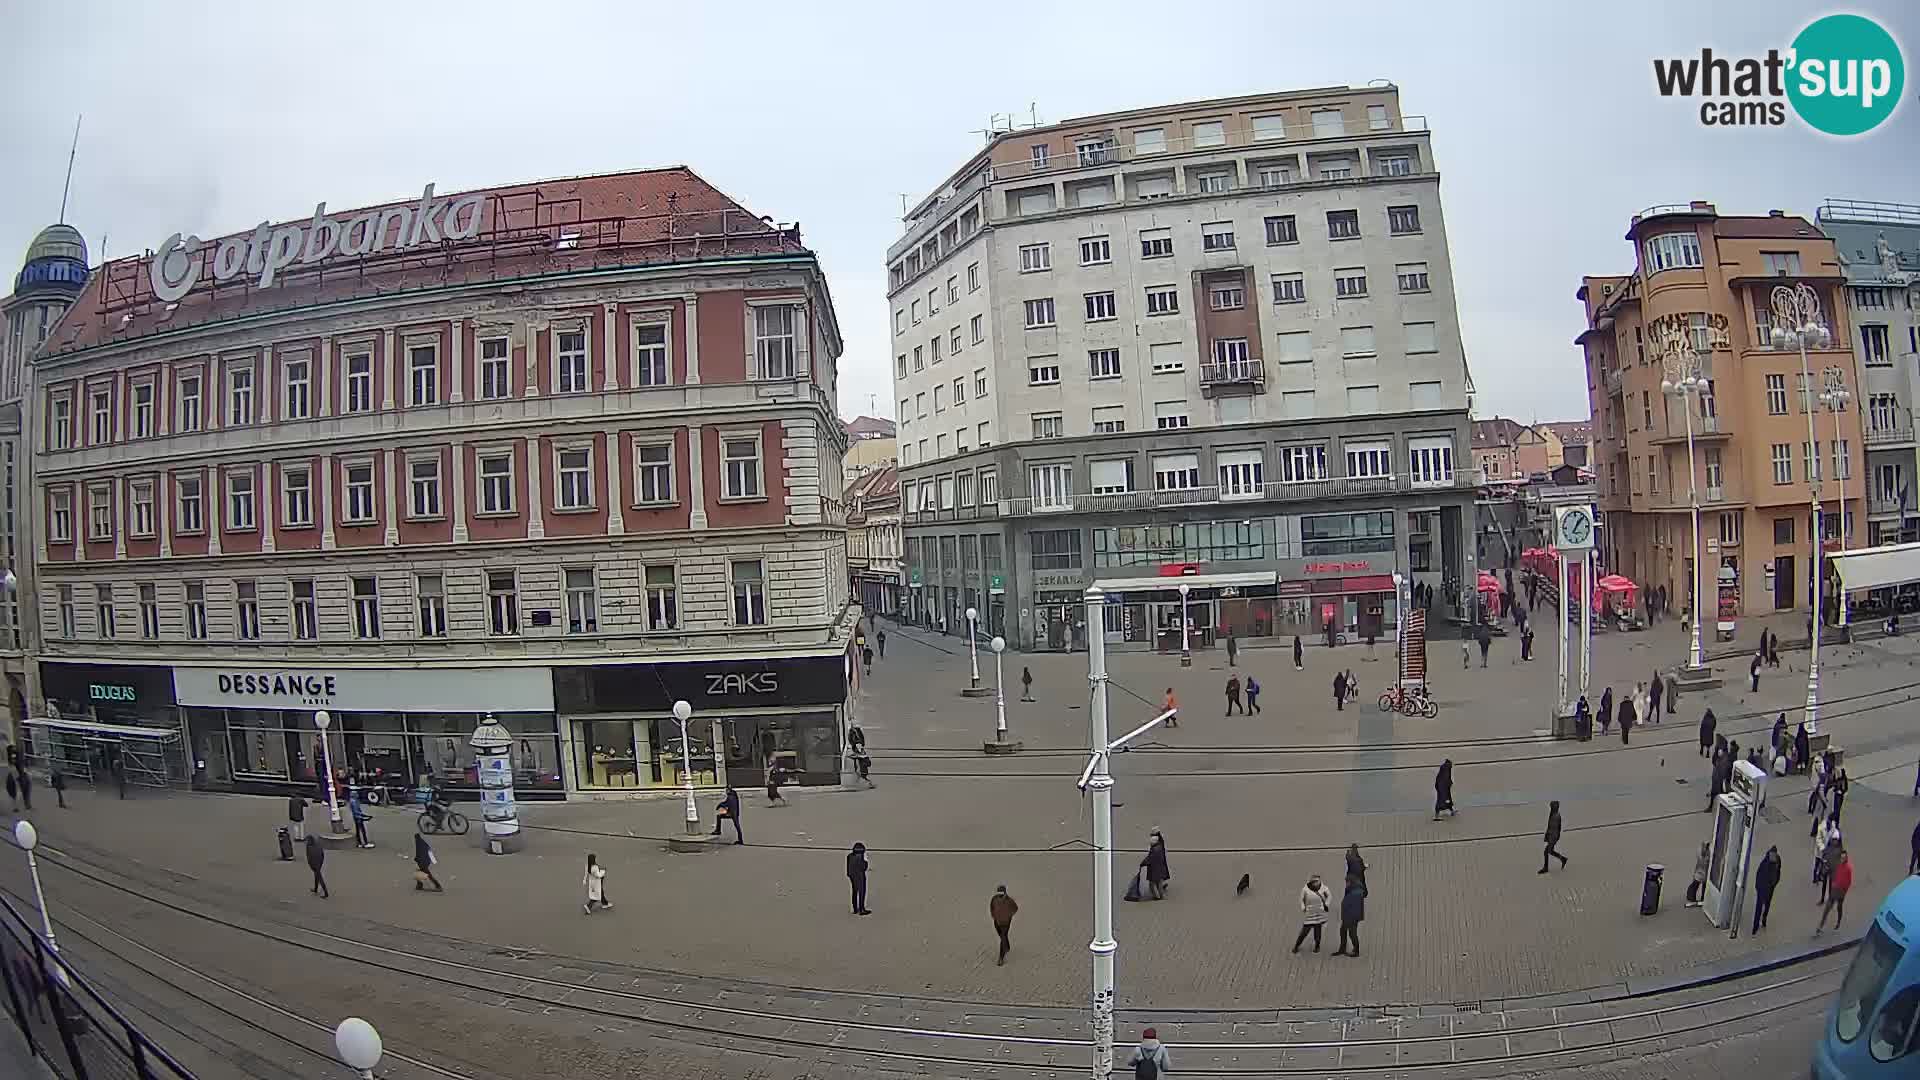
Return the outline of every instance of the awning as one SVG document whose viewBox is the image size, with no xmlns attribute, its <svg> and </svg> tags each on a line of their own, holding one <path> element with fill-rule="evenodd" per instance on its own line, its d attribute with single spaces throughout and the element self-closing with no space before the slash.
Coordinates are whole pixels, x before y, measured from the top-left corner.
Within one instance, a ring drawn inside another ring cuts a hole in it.
<svg viewBox="0 0 1920 1080">
<path fill-rule="evenodd" d="M 28 718 L 20 722 L 26 727 L 68 732 L 101 738 L 144 738 L 160 740 L 170 740 L 180 737 L 179 729 L 131 725 L 122 725 L 76 720 L 39 718 Z"/>
<path fill-rule="evenodd" d="M 1092 586 L 1108 593 L 1175 591 L 1183 584 L 1193 588 L 1222 587 L 1247 587 L 1278 584 L 1278 572 L 1266 571 L 1175 576 L 1160 576 L 1099 580 Z"/>
<path fill-rule="evenodd" d="M 1832 564 L 1846 590 L 1862 590 L 1892 586 L 1920 581 L 1920 543 L 1904 543 L 1824 555 L 1825 560 Z"/>
</svg>

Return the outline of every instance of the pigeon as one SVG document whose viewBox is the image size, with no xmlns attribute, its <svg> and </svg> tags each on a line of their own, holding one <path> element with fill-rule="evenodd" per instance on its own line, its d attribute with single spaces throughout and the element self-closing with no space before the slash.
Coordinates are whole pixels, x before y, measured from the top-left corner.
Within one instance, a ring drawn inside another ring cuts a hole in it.
<svg viewBox="0 0 1920 1080">
<path fill-rule="evenodd" d="M 1236 895 L 1242 895 L 1249 890 L 1251 883 L 1250 874 L 1242 874 L 1235 888 Z"/>
</svg>

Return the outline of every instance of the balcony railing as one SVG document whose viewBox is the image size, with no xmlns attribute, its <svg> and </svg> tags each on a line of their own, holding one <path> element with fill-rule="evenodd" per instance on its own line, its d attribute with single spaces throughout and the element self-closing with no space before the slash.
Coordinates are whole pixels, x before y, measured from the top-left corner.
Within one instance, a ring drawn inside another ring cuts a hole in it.
<svg viewBox="0 0 1920 1080">
<path fill-rule="evenodd" d="M 1265 375 L 1262 359 L 1257 358 L 1222 360 L 1218 359 L 1203 361 L 1200 367 L 1200 381 L 1203 389 L 1235 387 L 1258 388 L 1264 384 Z"/>
<path fill-rule="evenodd" d="M 1911 423 L 1891 423 L 1889 424 L 1871 424 L 1865 429 L 1864 438 L 1867 447 L 1880 447 L 1915 442 L 1915 430 Z"/>
<path fill-rule="evenodd" d="M 1606 372 L 1604 378 L 1604 387 L 1608 396 L 1617 396 L 1623 394 L 1623 384 L 1624 378 L 1623 369 L 1616 368 Z"/>
<path fill-rule="evenodd" d="M 1868 511 L 1871 516 L 1895 515 L 1903 512 L 1897 493 L 1869 492 L 1868 499 Z"/>
<path fill-rule="evenodd" d="M 1212 486 L 1173 490 L 1074 495 L 1070 500 L 1018 498 L 1001 501 L 1001 513 L 1008 516 L 1037 516 L 1050 514 L 1119 512 L 1218 503 L 1285 502 L 1338 498 L 1369 497 L 1425 491 L 1469 490 L 1484 482 L 1478 470 L 1461 470 L 1445 481 L 1416 481 L 1410 476 L 1380 477 L 1345 477 L 1297 482 L 1267 482 L 1255 488 L 1223 488 Z"/>
<path fill-rule="evenodd" d="M 1358 126 L 1335 133 L 1319 134 L 1309 128 L 1298 131 L 1290 130 L 1280 138 L 1256 138 L 1250 129 L 1239 129 L 1226 133 L 1221 140 L 1202 142 L 1193 137 L 1168 138 L 1144 150 L 1135 145 L 1117 140 L 1097 147 L 1090 145 L 1037 160 L 1031 159 L 995 164 L 990 168 L 993 181 L 1009 181 L 1124 163 L 1141 163 L 1165 160 L 1196 152 L 1255 149 L 1283 154 L 1298 154 L 1304 149 L 1325 149 L 1325 144 L 1345 139 L 1362 139 L 1384 135 L 1414 133 L 1423 134 L 1428 131 L 1426 116 L 1402 115 L 1397 126 L 1390 121 L 1384 127 Z M 1376 170 L 1372 175 L 1390 175 Z"/>
</svg>

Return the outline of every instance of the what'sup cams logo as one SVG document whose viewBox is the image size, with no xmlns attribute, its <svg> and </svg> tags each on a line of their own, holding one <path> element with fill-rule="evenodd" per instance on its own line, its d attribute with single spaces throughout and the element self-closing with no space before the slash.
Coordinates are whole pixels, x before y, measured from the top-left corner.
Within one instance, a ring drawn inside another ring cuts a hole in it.
<svg viewBox="0 0 1920 1080">
<path fill-rule="evenodd" d="M 1904 90 L 1904 60 L 1898 43 L 1887 30 L 1871 19 L 1853 14 L 1832 14 L 1804 26 L 1787 50 L 1769 49 L 1763 58 L 1720 57 L 1704 47 L 1698 57 L 1653 60 L 1656 87 L 1662 97 L 1698 98 L 1700 123 L 1710 127 L 1784 126 L 1789 108 L 1808 126 L 1827 135 L 1846 137 L 1866 134 L 1883 124 L 1896 110 Z"/>
</svg>

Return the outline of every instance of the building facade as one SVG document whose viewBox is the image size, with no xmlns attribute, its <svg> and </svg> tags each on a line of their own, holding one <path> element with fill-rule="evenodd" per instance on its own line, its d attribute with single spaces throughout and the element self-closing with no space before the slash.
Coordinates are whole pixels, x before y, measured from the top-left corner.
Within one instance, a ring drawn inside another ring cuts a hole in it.
<svg viewBox="0 0 1920 1080">
<path fill-rule="evenodd" d="M 755 784 L 776 761 L 813 783 L 836 783 L 853 664 L 840 468 L 846 442 L 834 405 L 840 339 L 824 275 L 796 229 L 767 223 L 683 168 L 515 185 L 327 215 L 209 241 L 174 236 L 155 255 L 104 265 L 33 363 L 35 506 L 41 514 L 40 691 L 60 718 L 182 730 L 195 784 L 213 789 L 284 790 L 312 784 L 321 750 L 313 713 L 329 709 L 334 767 L 476 787 L 471 731 L 490 712 L 515 736 L 513 767 L 527 795 L 626 794 L 678 783 L 687 757 L 700 784 Z M 668 709 L 682 698 L 695 710 L 684 737 Z"/>
<path fill-rule="evenodd" d="M 1920 380 L 1920 320 L 1914 309 L 1920 305 L 1920 205 L 1830 200 L 1816 211 L 1815 221 L 1835 243 L 1846 280 L 1846 293 L 1864 385 L 1861 403 L 1866 451 L 1867 545 L 1920 540 L 1920 495 L 1915 492 L 1915 478 L 1920 475 L 1914 418 L 1916 380 Z"/>
<path fill-rule="evenodd" d="M 862 415 L 845 425 L 849 443 L 843 462 L 843 473 L 849 477 L 857 477 L 875 469 L 887 468 L 897 464 L 898 453 L 894 421 Z"/>
<path fill-rule="evenodd" d="M 1692 546 L 1687 425 L 1691 410 L 1694 448 L 1692 479 L 1702 507 L 1701 547 L 1709 569 L 1732 568 L 1738 581 L 1738 610 L 1751 614 L 1811 606 L 1813 489 L 1821 491 L 1824 543 L 1833 550 L 1865 541 L 1861 384 L 1853 346 L 1856 336 L 1835 243 L 1806 220 L 1776 211 L 1760 216 L 1721 216 L 1710 202 L 1654 207 L 1632 218 L 1627 235 L 1637 257 L 1632 274 L 1585 278 L 1576 295 L 1584 305 L 1587 328 L 1575 341 L 1583 348 L 1596 433 L 1593 468 L 1604 517 L 1599 543 L 1603 567 L 1651 589 L 1666 587 L 1672 608 L 1681 611 L 1691 591 Z M 1773 290 L 1806 284 L 1817 295 L 1832 344 L 1807 353 L 1812 392 L 1805 391 L 1799 349 L 1775 350 L 1770 337 Z M 1706 392 L 1681 398 L 1663 392 L 1663 383 L 1697 365 Z M 1847 392 L 1835 407 L 1822 402 L 1829 388 Z M 1816 439 L 1808 438 L 1808 410 L 1813 411 Z"/>
<path fill-rule="evenodd" d="M 848 561 L 855 592 L 867 613 L 899 619 L 904 603 L 904 580 L 902 572 L 903 537 L 898 469 L 890 465 L 870 470 L 851 480 L 846 496 L 848 535 Z"/>
<path fill-rule="evenodd" d="M 1132 110 L 999 134 L 908 214 L 906 234 L 888 250 L 909 618 L 961 634 L 967 609 L 1023 648 L 1083 648 L 1083 589 L 1097 581 L 1109 590 L 1115 643 L 1168 648 L 1182 584 L 1187 585 L 1188 621 L 1205 645 L 1230 633 L 1364 636 L 1392 626 L 1395 571 L 1452 595 L 1471 585 L 1474 471 L 1467 450 L 1471 385 L 1459 332 L 1430 134 L 1421 118 L 1402 116 L 1395 87 L 1322 89 Z"/>
</svg>

